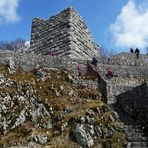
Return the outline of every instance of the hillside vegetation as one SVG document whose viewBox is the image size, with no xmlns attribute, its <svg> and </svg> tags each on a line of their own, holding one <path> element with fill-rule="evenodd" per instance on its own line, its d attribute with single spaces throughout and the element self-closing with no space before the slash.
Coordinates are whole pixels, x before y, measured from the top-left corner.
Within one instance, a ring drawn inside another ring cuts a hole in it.
<svg viewBox="0 0 148 148">
<path fill-rule="evenodd" d="M 125 144 L 125 135 L 123 134 L 122 123 L 119 122 L 117 113 L 113 111 L 102 101 L 103 99 L 98 89 L 92 84 L 96 84 L 97 78 L 89 76 L 78 77 L 68 71 L 52 68 L 40 67 L 29 72 L 25 72 L 17 67 L 14 72 L 11 73 L 7 65 L 1 65 L 0 68 L 0 147 L 22 146 L 39 148 L 42 147 L 50 148 L 59 147 L 68 147 L 79 148 L 80 146 L 85 147 L 96 147 L 100 148 L 103 147 L 122 148 Z"/>
</svg>

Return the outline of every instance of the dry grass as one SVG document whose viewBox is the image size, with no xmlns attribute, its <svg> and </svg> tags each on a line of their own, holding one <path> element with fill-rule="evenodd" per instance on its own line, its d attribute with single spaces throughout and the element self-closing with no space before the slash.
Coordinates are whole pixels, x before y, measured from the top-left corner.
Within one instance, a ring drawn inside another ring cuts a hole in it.
<svg viewBox="0 0 148 148">
<path fill-rule="evenodd" d="M 42 98 L 42 101 L 50 106 L 52 106 L 54 111 L 54 115 L 51 115 L 53 119 L 59 112 L 63 112 L 64 108 L 68 105 L 72 110 L 72 112 L 65 115 L 65 117 L 61 123 L 57 123 L 60 125 L 64 122 L 69 122 L 69 121 L 73 122 L 77 121 L 80 117 L 85 115 L 87 110 L 91 109 L 105 105 L 101 100 L 88 99 L 87 96 L 98 95 L 99 97 L 99 93 L 95 90 L 85 88 L 73 87 L 70 82 L 67 81 L 67 78 L 65 73 L 61 71 L 59 71 L 48 69 L 42 69 L 48 74 L 50 74 L 51 78 L 49 78 L 45 81 L 37 81 L 37 78 L 35 74 L 35 71 L 28 72 L 24 72 L 18 69 L 17 68 L 17 72 L 11 75 L 8 74 L 7 66 L 5 65 L 1 65 L 0 68 L 1 73 L 4 74 L 5 78 L 8 78 L 18 82 L 20 81 L 24 83 L 25 84 L 31 84 L 34 89 L 38 91 L 36 95 Z M 70 128 L 62 134 L 57 136 L 56 133 L 54 136 L 54 132 L 58 129 L 50 130 L 34 128 L 34 125 L 30 122 L 32 121 L 28 121 L 28 122 L 24 124 L 25 128 L 22 126 L 19 127 L 5 135 L 0 135 L 0 147 L 7 143 L 11 143 L 11 141 L 17 141 L 18 139 L 23 141 L 26 138 L 31 135 L 34 134 L 42 133 L 43 134 L 48 135 L 48 139 L 50 139 L 49 144 L 48 142 L 47 147 L 54 148 L 59 148 L 68 147 L 75 148 L 79 147 L 77 143 L 73 142 L 69 137 Z M 60 93 L 60 91 L 59 87 L 62 86 L 64 87 L 64 93 L 57 97 L 49 88 L 52 84 Z M 16 87 L 8 88 L 10 87 L 6 88 L 0 88 L 0 92 L 8 92 L 13 95 L 17 91 Z M 108 117 L 107 113 L 103 115 L 105 116 L 101 120 L 99 115 L 95 115 L 96 120 L 101 123 L 105 121 L 107 125 L 108 124 L 108 120 L 104 118 Z M 72 89 L 79 95 L 72 97 L 68 96 L 68 92 Z M 92 80 L 96 80 L 96 76 L 91 76 L 87 76 L 82 79 Z M 24 129 L 27 128 L 32 129 L 26 133 L 23 129 Z M 115 141 L 116 141 L 116 136 L 114 137 Z M 74 125 L 70 125 L 71 127 Z M 99 147 L 101 148 L 101 144 Z"/>
</svg>

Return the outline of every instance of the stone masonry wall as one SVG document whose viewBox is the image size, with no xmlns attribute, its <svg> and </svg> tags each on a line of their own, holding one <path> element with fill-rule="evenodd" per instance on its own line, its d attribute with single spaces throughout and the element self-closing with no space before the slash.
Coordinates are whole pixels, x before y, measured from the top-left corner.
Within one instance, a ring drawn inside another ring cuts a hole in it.
<svg viewBox="0 0 148 148">
<path fill-rule="evenodd" d="M 117 100 L 116 104 L 113 105 L 116 107 L 118 107 L 119 110 L 122 111 L 121 113 L 127 116 L 128 116 L 128 118 L 132 119 L 135 124 L 141 123 L 143 124 L 147 124 L 148 120 L 148 87 L 147 83 L 143 83 L 143 84 L 128 91 L 117 96 Z M 125 120 L 127 119 L 126 118 L 122 117 L 123 122 L 129 122 Z M 140 116 L 145 118 L 141 119 L 143 118 L 140 119 Z"/>
<path fill-rule="evenodd" d="M 110 64 L 114 65 L 129 66 L 137 66 L 144 67 L 148 67 L 148 55 L 140 54 L 139 58 L 137 60 L 136 54 L 134 53 L 129 53 L 123 52 L 119 54 L 112 57 L 109 63 Z"/>
<path fill-rule="evenodd" d="M 116 96 L 117 96 L 130 90 L 131 90 L 136 87 L 141 85 L 145 82 L 148 82 L 148 71 L 147 67 L 143 67 L 137 66 L 138 67 L 132 66 L 124 66 L 116 65 L 102 64 L 98 64 L 97 67 L 93 67 L 94 71 L 98 72 L 101 78 L 100 79 L 102 86 L 102 93 L 106 102 L 109 104 L 113 104 L 116 103 Z M 110 67 L 114 70 L 115 74 L 115 76 L 114 77 L 110 79 L 106 77 L 106 72 L 109 67 Z"/>
<path fill-rule="evenodd" d="M 76 67 L 78 63 L 81 65 L 82 73 L 82 75 L 86 73 L 87 73 L 87 61 L 81 60 L 77 61 L 79 60 L 68 58 L 54 57 L 46 55 L 35 54 L 31 53 L 19 53 L 8 51 L 0 51 L 0 63 L 3 64 L 9 64 L 7 63 L 11 60 L 10 59 L 14 61 L 16 65 L 19 65 L 22 70 L 27 71 L 33 70 L 34 68 L 39 67 L 47 67 L 52 68 L 65 69 L 70 71 L 75 74 L 77 74 L 77 72 Z"/>
<path fill-rule="evenodd" d="M 148 83 L 148 71 L 147 67 L 143 67 L 137 66 L 138 67 L 132 66 L 125 66 L 115 65 L 103 64 L 99 64 L 95 67 L 91 65 L 89 67 L 91 68 L 88 68 L 88 62 L 90 62 L 91 61 L 73 59 L 69 58 L 55 57 L 44 55 L 29 53 L 19 53 L 7 51 L 1 51 L 0 54 L 0 63 L 5 64 L 9 64 L 7 63 L 11 60 L 10 59 L 14 61 L 16 65 L 20 65 L 18 66 L 25 71 L 29 71 L 32 70 L 37 67 L 42 67 L 57 68 L 62 70 L 65 69 L 70 71 L 77 75 L 76 65 L 80 62 L 82 69 L 82 75 L 88 74 L 88 73 L 92 75 L 92 74 L 96 76 L 96 80 L 98 80 L 99 87 L 97 88 L 102 91 L 102 95 L 108 104 L 112 104 L 116 103 L 116 97 L 120 95 L 121 94 L 133 89 L 134 88 L 139 86 L 146 82 Z M 112 67 L 114 71 L 116 76 L 110 79 L 108 79 L 105 75 L 108 67 Z M 93 85 L 95 85 L 95 87 L 97 87 L 97 83 Z"/>
<path fill-rule="evenodd" d="M 99 50 L 97 46 L 93 40 L 91 35 L 81 16 L 72 8 L 67 8 L 58 14 L 49 18 L 50 19 L 44 20 L 37 18 L 33 19 L 32 23 L 31 44 L 31 51 L 38 53 L 46 54 L 50 51 L 53 51 L 55 55 L 62 57 L 62 56 L 66 57 L 67 56 L 71 58 L 80 59 L 87 59 L 89 60 L 95 57 L 100 59 L 100 55 Z"/>
<path fill-rule="evenodd" d="M 76 77 L 73 82 L 73 85 L 76 86 L 86 87 L 89 89 L 99 90 L 98 89 L 98 79 L 95 80 L 79 79 L 76 67 L 78 63 L 78 60 L 69 58 L 55 57 L 48 56 L 46 55 L 42 55 L 30 53 L 23 53 L 17 52 L 19 53 L 8 51 L 0 51 L 0 64 L 8 65 L 8 64 L 10 60 L 14 61 L 15 65 L 25 71 L 29 71 L 34 70 L 34 68 L 41 68 L 45 67 L 50 68 L 56 68 L 62 70 L 67 70 L 73 73 Z M 87 66 L 87 61 L 79 60 L 79 64 L 81 65 L 82 72 L 82 76 L 87 74 L 88 73 Z"/>
</svg>

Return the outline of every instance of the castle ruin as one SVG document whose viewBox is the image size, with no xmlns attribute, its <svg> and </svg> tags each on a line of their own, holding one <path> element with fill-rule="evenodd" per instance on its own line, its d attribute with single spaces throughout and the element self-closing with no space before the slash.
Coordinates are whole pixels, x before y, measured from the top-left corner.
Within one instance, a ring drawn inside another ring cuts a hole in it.
<svg viewBox="0 0 148 148">
<path fill-rule="evenodd" d="M 93 57 L 100 58 L 99 50 L 97 46 L 93 40 L 91 35 L 81 16 L 72 8 L 71 7 L 62 11 L 58 14 L 49 18 L 49 19 L 45 20 L 38 18 L 34 18 L 32 22 L 31 41 L 31 51 L 38 54 L 40 53 L 45 55 L 49 53 L 49 52 L 53 52 L 56 56 L 62 57 L 66 57 L 67 56 L 71 58 L 76 59 L 89 60 L 93 58 Z"/>
<path fill-rule="evenodd" d="M 108 135 L 107 143 L 109 142 L 111 133 L 118 131 L 125 131 L 127 143 L 124 142 L 125 146 L 129 148 L 144 148 L 148 147 L 148 55 L 140 55 L 138 60 L 135 53 L 121 53 L 112 57 L 107 63 L 103 61 L 99 60 L 97 66 L 92 65 L 89 60 L 93 57 L 100 59 L 101 58 L 98 48 L 92 39 L 91 35 L 82 19 L 73 8 L 67 8 L 67 9 L 56 15 L 46 20 L 42 20 L 38 18 L 34 19 L 32 24 L 31 43 L 31 52 L 0 51 L 0 62 L 2 65 L 1 70 L 6 70 L 4 65 L 7 65 L 9 73 L 5 72 L 6 80 L 2 74 L 0 75 L 1 89 L 11 90 L 13 95 L 13 83 L 19 94 L 13 99 L 14 103 L 9 103 L 9 93 L 1 94 L 1 100 L 5 100 L 0 104 L 1 106 L 1 110 L 3 114 L 1 122 L 1 131 L 5 132 L 8 128 L 12 130 L 12 124 L 16 125 L 24 122 L 24 118 L 28 116 L 27 107 L 23 108 L 25 98 L 28 98 L 29 102 L 34 105 L 33 110 L 28 107 L 32 113 L 29 116 L 36 114 L 38 119 L 39 106 L 44 105 L 34 94 L 33 87 L 28 87 L 28 86 L 36 84 L 37 78 L 39 74 L 42 79 L 44 76 L 50 79 L 54 79 L 54 77 L 50 77 L 50 73 L 46 76 L 46 73 L 38 73 L 38 75 L 35 71 L 40 68 L 46 68 L 46 70 L 53 69 L 57 71 L 58 74 L 60 69 L 64 74 L 68 74 L 67 78 L 72 85 L 71 89 L 67 90 L 67 87 L 62 87 L 64 90 L 64 94 L 61 88 L 63 82 L 59 85 L 55 84 L 57 88 L 51 83 L 53 85 L 46 85 L 47 89 L 54 95 L 53 99 L 58 105 L 57 100 L 66 103 L 62 100 L 65 96 L 60 99 L 55 99 L 55 96 L 59 97 L 59 95 L 65 94 L 65 90 L 71 105 L 78 103 L 74 109 L 79 116 L 83 117 L 79 121 L 75 118 L 77 123 L 86 123 L 90 133 L 94 136 L 95 142 L 97 136 L 103 137 L 103 142 Z M 62 108 L 61 112 L 55 110 L 55 115 L 60 112 L 60 116 L 67 117 L 62 119 L 60 117 L 59 122 L 62 128 L 73 123 L 74 114 L 68 111 L 70 108 L 66 109 L 62 104 Z M 17 83 L 16 79 L 14 82 L 7 78 L 8 77 L 8 73 L 11 74 L 10 78 L 16 78 L 17 74 L 21 70 L 23 70 L 22 79 L 27 75 L 26 72 L 31 71 L 37 74 L 33 75 L 29 75 L 29 84 L 27 79 L 23 85 L 21 78 Z M 110 114 L 116 116 L 110 116 L 107 111 L 111 108 L 98 108 L 96 101 L 100 98 L 114 109 L 119 114 Z M 12 112 L 15 118 L 10 122 L 9 113 L 6 112 L 6 107 L 9 112 L 12 109 L 17 109 L 21 114 L 16 116 L 16 112 Z M 111 67 L 114 70 L 115 76 L 110 79 L 106 77 L 106 70 Z M 77 74 L 76 66 L 79 62 L 83 70 L 81 75 L 85 77 L 79 77 Z M 83 112 L 82 116 L 77 112 L 77 108 L 81 108 L 85 110 L 82 104 L 84 104 L 87 112 L 85 117 Z M 118 115 L 124 125 L 123 129 L 118 127 Z M 50 111 L 49 113 L 48 124 L 53 115 Z M 54 56 L 46 55 L 50 52 L 54 52 Z M 51 100 L 46 90 L 42 87 L 44 92 L 47 93 L 47 97 Z M 88 107 L 92 100 L 93 99 L 93 106 Z M 71 90 L 78 90 L 78 92 L 71 93 Z M 39 124 L 39 128 L 44 127 L 44 124 Z M 86 94 L 87 92 L 92 92 L 92 88 L 96 92 Z M 62 78 L 60 75 L 57 75 L 58 80 Z M 70 113 L 72 115 L 71 122 L 69 117 Z M 22 105 L 18 105 L 18 100 L 22 103 Z M 18 106 L 22 109 L 21 113 L 17 106 Z M 106 136 L 101 136 L 101 133 L 106 134 Z M 16 102 L 16 108 L 12 105 Z M 12 104 L 11 108 L 8 108 L 9 104 Z M 99 133 L 95 135 L 92 131 Z M 41 107 L 41 114 L 44 109 Z M 73 74 L 69 76 L 69 71 Z M 49 110 L 50 106 L 48 106 L 47 114 Z M 86 76 L 90 76 L 88 80 Z M 85 92 L 82 88 L 86 88 Z M 38 92 L 40 97 L 40 89 Z M 44 96 L 44 100 L 48 100 Z M 5 121 L 9 121 L 7 125 Z M 21 135 L 25 132 L 21 131 Z M 36 76 L 35 81 L 33 76 Z M 80 97 L 81 100 L 76 100 Z M 16 117 L 16 122 L 13 121 Z M 2 104 L 4 101 L 6 105 Z M 46 102 L 45 105 L 50 104 Z M 32 111 L 36 108 L 35 112 Z M 124 141 L 117 139 L 117 140 L 118 141 Z M 106 144 L 107 148 L 109 143 Z M 55 93 L 59 91 L 61 93 Z M 76 99 L 73 99 L 75 95 Z M 105 121 L 103 126 L 103 120 Z"/>
</svg>

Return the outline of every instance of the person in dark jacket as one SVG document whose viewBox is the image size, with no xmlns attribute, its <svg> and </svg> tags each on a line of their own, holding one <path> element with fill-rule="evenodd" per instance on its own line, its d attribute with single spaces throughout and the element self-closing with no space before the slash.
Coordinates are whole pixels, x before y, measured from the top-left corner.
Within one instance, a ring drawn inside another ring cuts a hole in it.
<svg viewBox="0 0 148 148">
<path fill-rule="evenodd" d="M 133 48 L 130 48 L 130 53 L 134 53 L 134 52 Z"/>
<path fill-rule="evenodd" d="M 140 54 L 140 50 L 137 48 L 136 47 L 135 51 L 137 59 L 138 59 Z"/>
<path fill-rule="evenodd" d="M 97 66 L 98 60 L 94 57 L 92 60 L 91 64 Z"/>
</svg>

